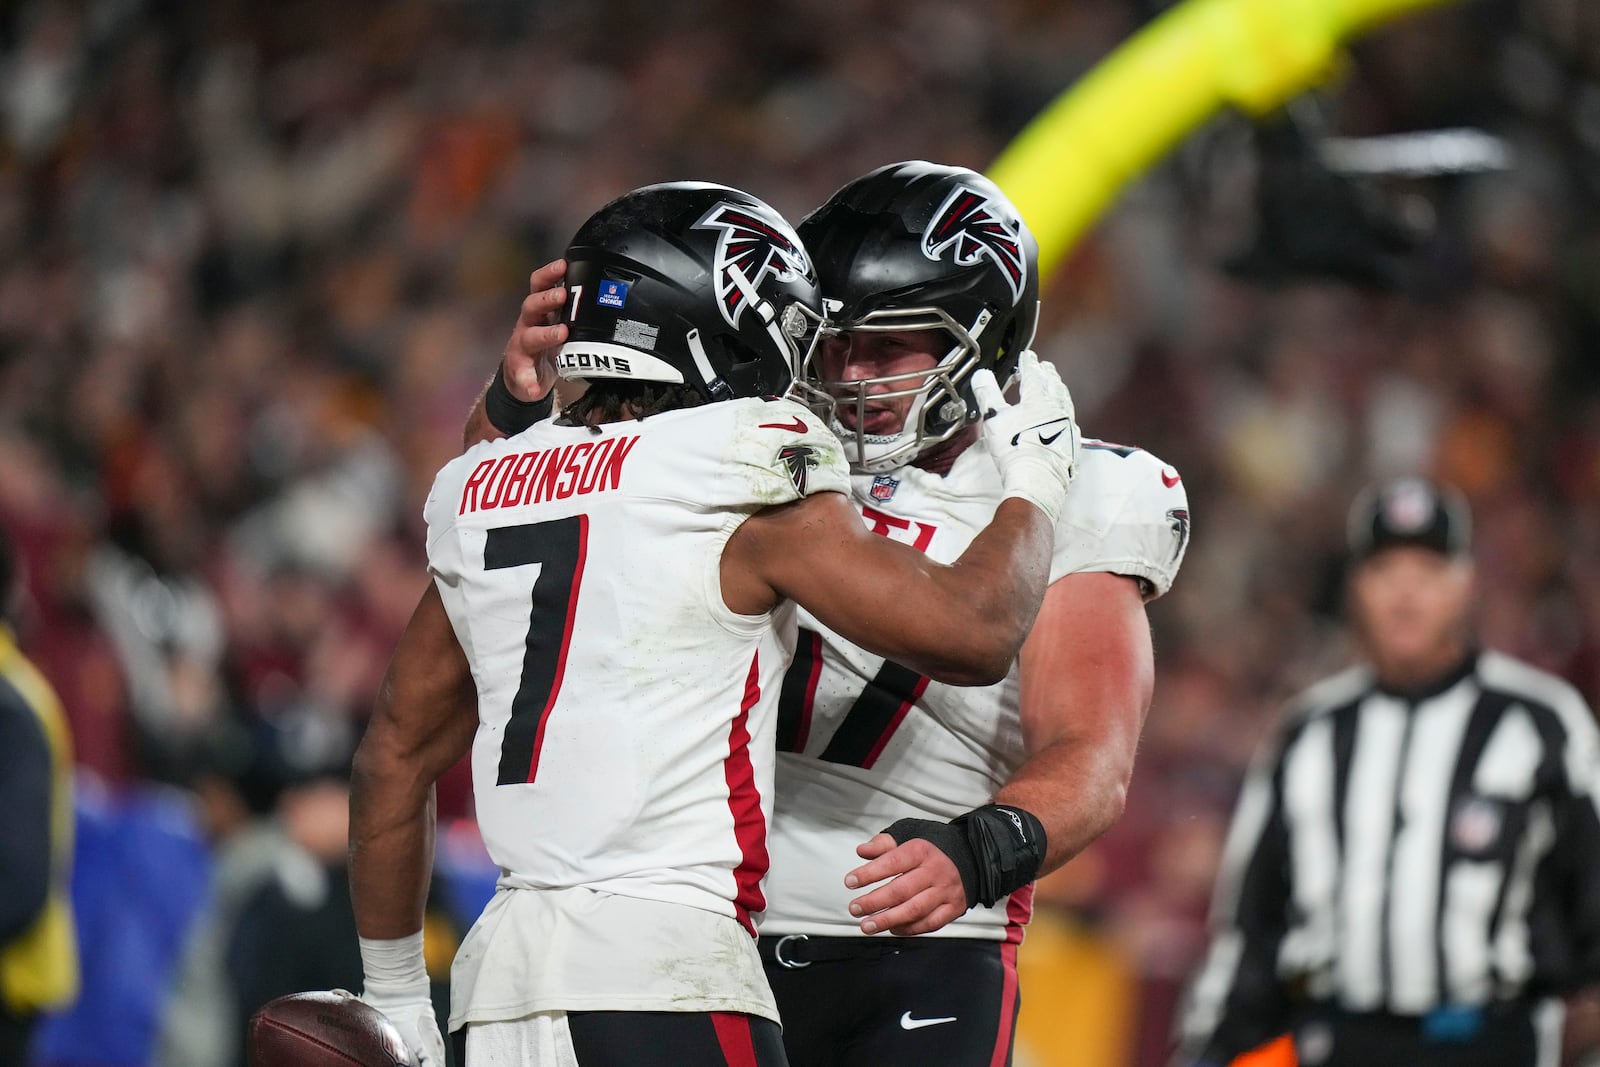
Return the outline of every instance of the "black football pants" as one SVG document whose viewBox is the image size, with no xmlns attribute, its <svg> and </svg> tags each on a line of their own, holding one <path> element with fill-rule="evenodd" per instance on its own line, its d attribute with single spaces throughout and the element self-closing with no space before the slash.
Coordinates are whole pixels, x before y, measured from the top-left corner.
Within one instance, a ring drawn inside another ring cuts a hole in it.
<svg viewBox="0 0 1600 1067">
<path fill-rule="evenodd" d="M 574 1054 L 580 1067 L 786 1067 L 779 1025 L 770 1020 L 738 1013 L 597 1011 L 566 1012 Z M 456 1064 L 464 1064 L 466 1026 L 452 1034 Z"/>
<path fill-rule="evenodd" d="M 879 937 L 761 938 L 761 953 L 783 1022 L 783 1041 L 792 1067 L 989 1067 L 993 1064 L 1010 1064 L 1015 1022 L 1020 1003 L 1016 972 L 1016 944 L 966 938 L 897 938 Z"/>
</svg>

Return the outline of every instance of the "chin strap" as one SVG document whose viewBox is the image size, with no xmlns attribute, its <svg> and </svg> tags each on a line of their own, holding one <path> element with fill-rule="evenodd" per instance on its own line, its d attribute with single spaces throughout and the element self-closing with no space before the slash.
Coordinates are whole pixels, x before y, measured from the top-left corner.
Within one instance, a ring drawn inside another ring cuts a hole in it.
<svg viewBox="0 0 1600 1067">
<path fill-rule="evenodd" d="M 732 388 L 713 369 L 697 329 L 690 329 L 686 335 L 686 343 L 695 364 L 696 369 L 709 396 L 712 401 L 722 401 L 734 398 Z"/>
</svg>

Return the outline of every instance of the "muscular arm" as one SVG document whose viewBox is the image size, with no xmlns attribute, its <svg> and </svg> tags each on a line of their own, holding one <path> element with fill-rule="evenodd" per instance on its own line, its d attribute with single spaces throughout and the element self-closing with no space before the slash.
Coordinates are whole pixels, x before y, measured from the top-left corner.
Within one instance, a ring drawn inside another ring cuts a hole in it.
<svg viewBox="0 0 1600 1067">
<path fill-rule="evenodd" d="M 421 929 L 433 849 L 435 780 L 468 750 L 477 725 L 476 691 L 469 667 L 453 631 L 436 587 L 430 583 L 400 640 L 381 687 L 371 721 L 355 757 L 352 777 L 349 876 L 358 932 L 369 940 L 407 937 Z"/>
<path fill-rule="evenodd" d="M 1153 692 L 1153 653 L 1142 598 L 1134 580 L 1107 573 L 1084 573 L 1065 576 L 1051 585 L 1020 658 L 1021 722 L 1027 758 L 993 800 L 1032 812 L 1045 827 L 1048 849 L 1040 874 L 1059 868 L 1101 834 L 1120 816 L 1142 726 Z M 930 841 L 915 838 L 898 845 L 888 833 L 880 833 L 857 849 L 867 863 L 850 872 L 845 883 L 852 888 L 893 879 L 851 902 L 867 933 L 885 929 L 904 936 L 937 930 L 967 911 L 966 891 L 954 862 Z"/>
<path fill-rule="evenodd" d="M 846 640 L 938 680 L 957 685 L 990 685 L 1006 676 L 1038 610 L 1048 576 L 1053 533 L 1049 519 L 1037 507 L 1018 499 L 1003 500 L 993 520 L 952 565 L 939 564 L 909 547 L 868 532 L 844 495 L 828 492 L 762 511 L 745 521 L 730 539 L 721 562 L 723 596 L 730 609 L 745 614 L 759 614 L 787 596 Z"/>
<path fill-rule="evenodd" d="M 1040 875 L 1060 867 L 1110 827 L 1122 813 L 1138 743 L 1154 687 L 1153 648 L 1142 597 L 1135 580 L 1108 573 L 1070 574 L 1052 584 L 1020 658 L 1021 720 L 1027 759 L 995 796 L 996 803 L 1017 805 L 1035 814 L 1046 827 L 1049 848 Z"/>
</svg>

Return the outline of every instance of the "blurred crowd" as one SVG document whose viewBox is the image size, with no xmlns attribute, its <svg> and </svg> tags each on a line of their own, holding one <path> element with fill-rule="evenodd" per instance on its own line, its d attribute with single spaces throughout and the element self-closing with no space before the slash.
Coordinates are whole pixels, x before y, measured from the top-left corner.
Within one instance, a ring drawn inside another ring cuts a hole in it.
<svg viewBox="0 0 1600 1067">
<path fill-rule="evenodd" d="M 646 182 L 698 176 L 748 188 L 797 218 L 846 180 L 882 162 L 919 157 L 983 168 L 1038 109 L 1166 5 L 1158 0 L 995 0 L 992 4 L 694 0 L 574 5 L 515 0 L 25 0 L 0 6 L 0 516 L 26 567 L 22 644 L 61 692 L 87 789 L 183 788 L 216 839 L 230 810 L 269 814 L 291 790 L 344 767 L 399 631 L 423 586 L 421 502 L 510 329 L 531 267 L 558 254 L 576 224 L 611 196 Z M 1352 654 L 1339 622 L 1344 508 L 1373 477 L 1422 470 L 1462 487 L 1475 504 L 1485 640 L 1600 694 L 1600 149 L 1600 10 L 1579 0 L 1471 1 L 1396 25 L 1365 42 L 1315 105 L 1318 128 L 1348 137 L 1468 125 L 1505 139 L 1510 165 L 1475 175 L 1387 178 L 1362 189 L 1412 233 L 1402 268 L 1381 284 L 1223 269 L 1267 235 L 1260 142 L 1241 118 L 1219 118 L 1129 190 L 1047 286 L 1038 350 L 1062 367 L 1087 434 L 1147 447 L 1183 471 L 1194 513 L 1194 541 L 1173 593 L 1152 608 L 1160 675 L 1128 812 L 1115 831 L 1046 887 L 1054 912 L 1111 947 L 1110 973 L 1134 990 L 1118 1063 L 1158 1063 L 1172 995 L 1195 958 L 1220 837 L 1242 769 L 1284 696 Z M 444 819 L 471 819 L 466 776 L 453 773 L 440 794 Z"/>
</svg>

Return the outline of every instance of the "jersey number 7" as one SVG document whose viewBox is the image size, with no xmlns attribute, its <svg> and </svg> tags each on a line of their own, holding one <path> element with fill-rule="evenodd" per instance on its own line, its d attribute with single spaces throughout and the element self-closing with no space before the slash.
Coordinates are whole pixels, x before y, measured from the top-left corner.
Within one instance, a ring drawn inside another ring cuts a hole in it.
<svg viewBox="0 0 1600 1067">
<path fill-rule="evenodd" d="M 521 784 L 534 782 L 548 718 L 560 692 L 586 556 L 588 520 L 585 514 L 542 522 L 488 529 L 484 552 L 484 566 L 486 571 L 541 563 L 540 573 L 532 585 L 530 618 L 519 685 L 512 702 L 511 715 L 504 729 L 497 784 Z"/>
</svg>

